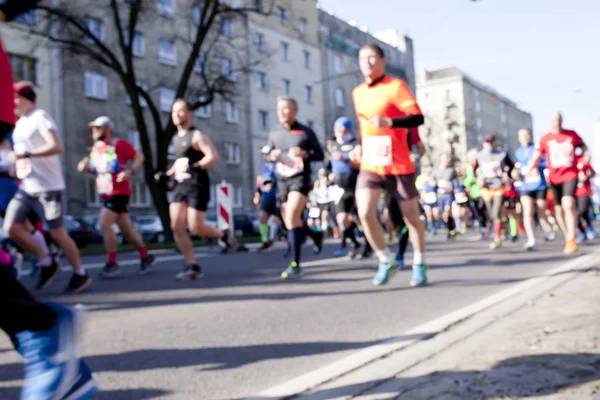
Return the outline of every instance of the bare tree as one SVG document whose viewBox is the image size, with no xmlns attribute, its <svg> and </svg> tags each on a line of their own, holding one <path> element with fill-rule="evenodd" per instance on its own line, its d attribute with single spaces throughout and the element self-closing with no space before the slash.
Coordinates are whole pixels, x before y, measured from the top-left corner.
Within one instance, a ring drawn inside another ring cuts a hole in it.
<svg viewBox="0 0 600 400">
<path fill-rule="evenodd" d="M 144 18 L 151 13 L 169 12 L 164 10 L 160 1 L 138 0 L 79 0 L 61 1 L 59 6 L 54 6 L 55 2 L 48 0 L 38 5 L 39 21 L 38 26 L 26 28 L 33 35 L 40 36 L 60 45 L 64 51 L 77 55 L 79 62 L 93 62 L 111 71 L 117 77 L 129 98 L 132 112 L 139 133 L 142 150 L 145 156 L 144 177 L 165 230 L 170 236 L 167 191 L 163 184 L 155 181 L 155 173 L 166 171 L 168 162 L 168 148 L 175 130 L 171 118 L 165 118 L 151 93 L 162 84 L 158 76 L 151 86 L 138 84 L 138 69 L 141 65 L 135 61 L 134 47 L 135 37 L 141 23 L 156 18 Z M 177 69 L 175 98 L 193 99 L 191 103 L 194 109 L 208 105 L 218 96 L 228 99 L 235 96 L 235 87 L 231 78 L 236 72 L 247 73 L 269 56 L 263 53 L 255 57 L 248 54 L 248 38 L 243 34 L 238 37 L 233 37 L 226 23 L 236 18 L 246 19 L 250 13 L 271 14 L 277 1 L 273 0 L 260 1 L 252 0 L 184 0 L 186 7 L 179 11 L 185 24 L 178 23 L 172 38 L 166 38 L 178 43 L 186 49 L 186 57 L 181 68 Z M 107 22 L 105 32 L 99 32 L 89 21 L 90 15 L 104 13 L 103 21 Z M 236 68 L 224 74 L 220 60 L 223 53 L 236 60 Z M 111 40 L 102 36 L 107 32 L 111 32 Z M 198 58 L 202 52 L 204 60 Z"/>
</svg>

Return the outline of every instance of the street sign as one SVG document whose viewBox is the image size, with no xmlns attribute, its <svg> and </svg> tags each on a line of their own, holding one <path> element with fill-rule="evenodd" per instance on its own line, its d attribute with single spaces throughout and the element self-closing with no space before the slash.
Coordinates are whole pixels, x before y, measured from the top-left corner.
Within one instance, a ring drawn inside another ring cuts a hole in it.
<svg viewBox="0 0 600 400">
<path fill-rule="evenodd" d="M 232 186 L 224 180 L 217 186 L 216 196 L 217 204 L 217 224 L 218 228 L 222 230 L 230 227 L 232 233 L 234 230 L 232 206 L 232 197 L 233 193 Z"/>
</svg>

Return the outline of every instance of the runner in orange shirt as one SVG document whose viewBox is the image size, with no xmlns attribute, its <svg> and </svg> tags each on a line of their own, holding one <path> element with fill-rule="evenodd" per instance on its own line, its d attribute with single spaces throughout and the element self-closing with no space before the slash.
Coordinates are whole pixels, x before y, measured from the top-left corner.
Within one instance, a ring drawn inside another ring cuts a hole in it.
<svg viewBox="0 0 600 400">
<path fill-rule="evenodd" d="M 374 249 L 379 260 L 379 269 L 373 280 L 374 285 L 382 285 L 388 282 L 390 276 L 397 268 L 394 257 L 386 245 L 384 232 L 377 218 L 377 204 L 382 193 L 386 191 L 400 202 L 401 210 L 407 225 L 414 250 L 413 275 L 411 281 L 413 287 L 427 284 L 426 266 L 424 258 L 424 226 L 419 218 L 418 192 L 415 183 L 415 167 L 412 160 L 407 138 L 407 129 L 421 125 L 425 121 L 413 95 L 405 82 L 384 75 L 386 60 L 383 50 L 375 44 L 367 44 L 362 47 L 359 53 L 359 65 L 366 81 L 353 90 L 353 99 L 360 126 L 361 144 L 352 155 L 356 161 L 360 160 L 360 172 L 357 183 L 356 196 L 359 217 L 363 225 L 367 239 Z"/>
</svg>

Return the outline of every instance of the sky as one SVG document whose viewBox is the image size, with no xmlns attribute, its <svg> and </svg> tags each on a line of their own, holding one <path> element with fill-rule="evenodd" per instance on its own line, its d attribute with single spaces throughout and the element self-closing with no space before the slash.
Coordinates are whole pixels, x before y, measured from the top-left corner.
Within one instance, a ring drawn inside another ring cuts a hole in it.
<svg viewBox="0 0 600 400">
<path fill-rule="evenodd" d="M 456 66 L 480 82 L 494 87 L 497 91 L 517 103 L 520 108 L 532 113 L 536 137 L 548 131 L 551 115 L 558 110 L 563 113 L 564 127 L 576 130 L 591 147 L 597 147 L 594 158 L 597 164 L 600 159 L 600 137 L 596 139 L 597 146 L 593 144 L 593 127 L 600 119 L 600 0 L 594 0 L 455 0 L 322 0 L 318 0 L 324 10 L 333 10 L 336 16 L 344 20 L 355 20 L 359 26 L 367 25 L 370 32 L 392 28 L 411 37 L 414 45 L 416 70 L 435 69 L 451 66 Z M 578 87 L 583 87 L 581 91 L 574 91 Z"/>
</svg>

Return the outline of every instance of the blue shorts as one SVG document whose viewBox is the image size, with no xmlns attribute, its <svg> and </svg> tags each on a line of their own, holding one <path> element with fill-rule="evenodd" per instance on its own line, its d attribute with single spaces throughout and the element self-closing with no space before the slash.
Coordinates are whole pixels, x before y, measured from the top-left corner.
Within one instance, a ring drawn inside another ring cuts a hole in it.
<svg viewBox="0 0 600 400">
<path fill-rule="evenodd" d="M 277 203 L 277 199 L 276 195 L 265 195 L 263 194 L 261 199 L 260 206 L 260 210 L 265 212 L 270 215 L 276 215 Z"/>
<path fill-rule="evenodd" d="M 438 204 L 439 208 L 443 211 L 446 207 L 450 207 L 451 208 L 454 201 L 454 196 L 452 195 L 447 195 L 445 196 L 438 196 Z"/>
</svg>

